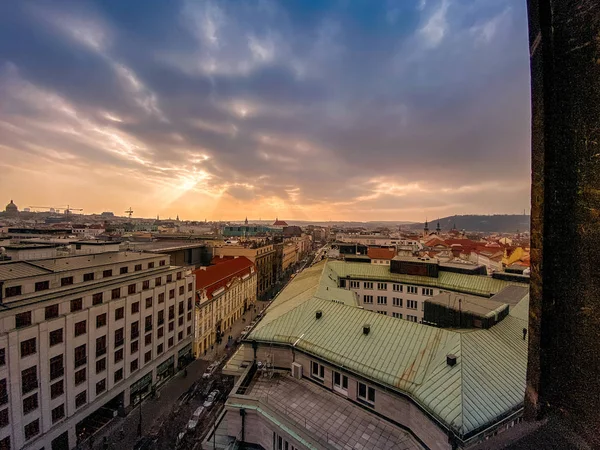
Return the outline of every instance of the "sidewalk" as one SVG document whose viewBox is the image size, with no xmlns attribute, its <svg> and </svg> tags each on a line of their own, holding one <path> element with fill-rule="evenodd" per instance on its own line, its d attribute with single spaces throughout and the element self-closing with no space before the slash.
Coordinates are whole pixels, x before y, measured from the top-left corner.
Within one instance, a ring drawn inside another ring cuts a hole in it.
<svg viewBox="0 0 600 450">
<path fill-rule="evenodd" d="M 141 402 L 142 436 L 147 435 L 152 431 L 158 431 L 158 427 L 169 414 L 179 398 L 197 379 L 201 377 L 208 364 L 205 360 L 195 360 L 187 366 L 188 376 L 184 377 L 183 371 L 178 372 L 158 390 L 156 398 L 147 397 Z M 98 432 L 94 437 L 93 446 L 87 441 L 78 448 L 99 450 L 103 448 L 103 442 L 104 436 L 108 436 L 109 448 L 114 449 L 129 449 L 133 447 L 139 438 L 137 434 L 140 417 L 140 404 L 130 411 L 126 417 L 113 419 L 106 427 Z M 120 432 L 123 427 L 125 436 L 121 439 Z"/>
</svg>

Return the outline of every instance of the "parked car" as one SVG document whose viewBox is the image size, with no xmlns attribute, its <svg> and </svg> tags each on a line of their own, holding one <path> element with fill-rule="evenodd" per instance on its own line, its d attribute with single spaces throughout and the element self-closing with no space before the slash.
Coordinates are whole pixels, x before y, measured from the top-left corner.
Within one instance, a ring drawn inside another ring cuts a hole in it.
<svg viewBox="0 0 600 450">
<path fill-rule="evenodd" d="M 203 397 L 207 397 L 213 389 L 215 383 L 214 380 L 210 380 L 205 387 L 202 393 Z"/>
<path fill-rule="evenodd" d="M 219 364 L 213 363 L 212 364 L 208 366 L 205 372 L 203 373 L 202 378 L 206 379 L 211 377 L 218 365 Z"/>
<path fill-rule="evenodd" d="M 192 417 L 198 419 L 204 414 L 205 410 L 206 409 L 202 406 L 199 406 L 194 412 Z"/>
<path fill-rule="evenodd" d="M 219 390 L 215 390 L 211 392 L 206 400 L 203 405 L 205 409 L 211 408 L 216 400 L 217 400 L 219 395 Z"/>
<path fill-rule="evenodd" d="M 199 418 L 193 418 L 188 421 L 187 429 L 190 431 L 196 430 L 195 429 L 198 424 L 199 420 Z"/>
</svg>

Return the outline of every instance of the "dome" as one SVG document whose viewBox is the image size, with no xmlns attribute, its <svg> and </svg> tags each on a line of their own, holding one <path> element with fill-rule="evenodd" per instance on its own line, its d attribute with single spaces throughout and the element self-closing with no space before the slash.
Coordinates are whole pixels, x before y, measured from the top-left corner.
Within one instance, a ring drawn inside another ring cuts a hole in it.
<svg viewBox="0 0 600 450">
<path fill-rule="evenodd" d="M 5 207 L 6 212 L 17 212 L 18 210 L 17 204 L 16 206 L 13 201 L 12 199 L 9 204 Z"/>
</svg>

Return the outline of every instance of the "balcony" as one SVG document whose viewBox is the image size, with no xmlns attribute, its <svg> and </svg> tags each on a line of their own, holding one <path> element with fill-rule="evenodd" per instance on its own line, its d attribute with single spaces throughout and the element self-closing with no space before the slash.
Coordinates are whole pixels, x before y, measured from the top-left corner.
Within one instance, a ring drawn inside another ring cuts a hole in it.
<svg viewBox="0 0 600 450">
<path fill-rule="evenodd" d="M 107 349 L 105 346 L 104 348 L 100 348 L 96 350 L 96 357 L 102 356 L 102 355 L 106 354 L 107 350 Z"/>
<path fill-rule="evenodd" d="M 85 356 L 81 358 L 75 360 L 75 368 L 79 367 L 87 363 L 87 357 Z"/>
<path fill-rule="evenodd" d="M 124 342 L 124 339 L 122 338 L 120 339 L 115 341 L 115 348 L 122 346 Z"/>
<path fill-rule="evenodd" d="M 64 374 L 64 367 L 60 367 L 59 369 L 51 370 L 50 373 L 50 380 L 54 380 L 55 379 L 63 376 Z"/>
<path fill-rule="evenodd" d="M 23 395 L 29 392 L 38 388 L 38 380 L 36 379 L 37 380 L 24 381 L 22 384 L 22 393 Z"/>
<path fill-rule="evenodd" d="M 131 333 L 131 338 L 132 340 L 138 338 L 139 336 L 139 331 L 137 330 L 132 330 Z"/>
</svg>

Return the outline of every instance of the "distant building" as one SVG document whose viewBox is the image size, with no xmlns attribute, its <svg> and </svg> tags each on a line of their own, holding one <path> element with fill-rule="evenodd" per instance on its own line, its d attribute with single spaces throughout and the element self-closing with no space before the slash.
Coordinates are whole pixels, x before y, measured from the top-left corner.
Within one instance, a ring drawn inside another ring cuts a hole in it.
<svg viewBox="0 0 600 450">
<path fill-rule="evenodd" d="M 283 251 L 282 270 L 284 273 L 298 261 L 298 248 L 295 242 L 286 242 L 283 247 Z"/>
<path fill-rule="evenodd" d="M 391 260 L 396 256 L 396 252 L 394 248 L 389 248 L 369 247 L 367 251 L 367 255 L 371 260 L 371 264 L 390 265 Z"/>
<path fill-rule="evenodd" d="M 10 203 L 6 206 L 5 211 L 6 216 L 12 218 L 14 218 L 18 216 L 19 212 L 17 205 L 14 204 L 13 200 L 10 200 Z"/>
<path fill-rule="evenodd" d="M 194 354 L 198 356 L 202 355 L 218 341 L 223 333 L 227 333 L 232 324 L 241 317 L 244 312 L 255 304 L 257 292 L 257 275 L 255 266 L 248 258 L 241 256 L 226 260 L 219 264 L 200 268 L 195 271 L 196 285 L 194 347 Z"/>
<path fill-rule="evenodd" d="M 190 271 L 171 265 L 167 255 L 131 252 L 109 252 L 101 254 L 0 263 L 0 401 L 0 417 L 5 418 L 0 433 L 0 448 L 34 450 L 83 448 L 99 420 L 135 405 L 156 386 L 163 383 L 192 359 L 193 303 L 194 276 Z"/>
</svg>

